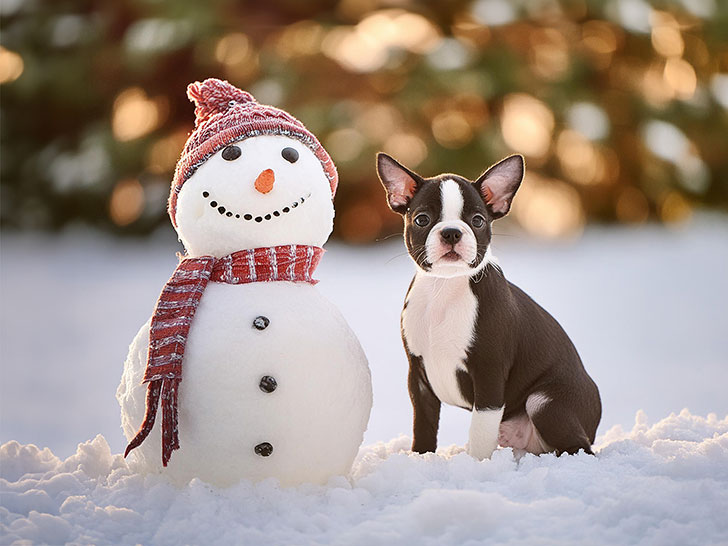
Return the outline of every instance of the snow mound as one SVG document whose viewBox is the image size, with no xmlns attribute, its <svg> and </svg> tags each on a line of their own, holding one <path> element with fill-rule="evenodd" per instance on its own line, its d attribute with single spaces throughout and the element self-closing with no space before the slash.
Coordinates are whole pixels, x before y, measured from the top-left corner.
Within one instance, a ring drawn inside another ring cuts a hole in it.
<svg viewBox="0 0 728 546">
<path fill-rule="evenodd" d="M 643 412 L 638 412 L 634 428 L 628 433 L 615 426 L 597 441 L 597 456 L 531 456 L 515 461 L 510 449 L 499 449 L 489 461 L 477 462 L 455 445 L 424 456 L 409 453 L 410 438 L 402 437 L 362 448 L 349 478 L 332 478 L 326 486 L 305 485 L 283 489 L 274 479 L 258 483 L 243 482 L 223 490 L 195 480 L 178 489 L 159 475 L 138 475 L 119 454 L 112 454 L 103 435 L 79 445 L 76 454 L 62 461 L 49 450 L 11 441 L 0 447 L 0 544 L 186 544 L 440 544 L 726 544 L 728 536 L 728 418 L 701 417 L 684 410 L 650 426 Z"/>
</svg>

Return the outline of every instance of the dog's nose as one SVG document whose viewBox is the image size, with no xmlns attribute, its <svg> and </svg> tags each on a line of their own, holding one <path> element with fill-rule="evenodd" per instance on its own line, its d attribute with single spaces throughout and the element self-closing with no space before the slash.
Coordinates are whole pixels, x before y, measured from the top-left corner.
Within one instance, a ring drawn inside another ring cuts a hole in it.
<svg viewBox="0 0 728 546">
<path fill-rule="evenodd" d="M 257 191 L 263 194 L 270 192 L 273 188 L 275 180 L 275 175 L 273 169 L 266 169 L 259 174 L 255 181 L 254 186 Z"/>
<path fill-rule="evenodd" d="M 462 236 L 462 231 L 456 228 L 444 228 L 440 233 L 441 238 L 447 243 L 454 245 L 458 243 Z"/>
</svg>

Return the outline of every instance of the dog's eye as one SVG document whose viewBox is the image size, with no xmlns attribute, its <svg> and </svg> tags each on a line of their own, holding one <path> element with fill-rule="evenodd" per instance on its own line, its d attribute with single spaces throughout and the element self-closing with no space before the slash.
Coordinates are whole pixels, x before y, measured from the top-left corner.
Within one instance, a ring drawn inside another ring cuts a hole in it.
<svg viewBox="0 0 728 546">
<path fill-rule="evenodd" d="M 235 160 L 241 156 L 241 151 L 239 147 L 235 145 L 230 145 L 223 149 L 222 158 L 227 161 L 231 161 Z"/>
<path fill-rule="evenodd" d="M 291 163 L 295 163 L 299 157 L 299 153 L 295 148 L 287 147 L 282 150 L 281 154 L 283 158 L 287 161 Z"/>
<path fill-rule="evenodd" d="M 485 219 L 482 215 L 478 214 L 477 214 L 472 218 L 471 222 L 472 226 L 478 228 L 482 227 L 485 223 Z"/>
<path fill-rule="evenodd" d="M 417 226 L 421 227 L 425 227 L 426 226 L 430 223 L 430 219 L 428 215 L 423 213 L 419 214 L 415 217 L 414 222 Z"/>
</svg>

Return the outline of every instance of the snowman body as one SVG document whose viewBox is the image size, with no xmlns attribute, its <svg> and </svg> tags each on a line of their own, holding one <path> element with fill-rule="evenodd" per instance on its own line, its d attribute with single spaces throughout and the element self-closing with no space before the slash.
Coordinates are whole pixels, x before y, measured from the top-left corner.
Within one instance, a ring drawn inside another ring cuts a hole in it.
<svg viewBox="0 0 728 546">
<path fill-rule="evenodd" d="M 244 478 L 258 480 L 275 476 L 284 486 L 303 482 L 324 483 L 333 475 L 346 475 L 360 446 L 372 403 L 367 361 L 359 343 L 340 313 L 310 284 L 280 281 L 237 285 L 210 283 L 204 292 L 187 343 L 179 399 L 180 409 L 179 420 L 180 446 L 163 472 L 179 484 L 195 478 L 224 487 Z M 127 437 L 132 438 L 143 418 L 146 388 L 142 384 L 148 348 L 148 323 L 143 326 L 131 346 L 118 396 L 122 406 L 122 426 Z M 161 471 L 159 419 L 146 442 L 133 452 L 145 469 Z M 256 452 L 256 447 L 269 445 L 273 451 L 264 456 Z"/>
<path fill-rule="evenodd" d="M 362 441 L 372 404 L 371 380 L 367 361 L 359 342 L 337 309 L 321 295 L 314 285 L 305 282 L 273 281 L 238 284 L 209 283 L 204 290 L 191 324 L 185 347 L 179 391 L 179 449 L 174 451 L 167 467 L 161 467 L 159 418 L 147 439 L 129 454 L 142 472 L 161 472 L 179 484 L 195 478 L 223 487 L 244 479 L 258 480 L 273 477 L 285 485 L 326 482 L 331 476 L 347 474 Z M 222 257 L 239 250 L 292 244 L 322 247 L 334 225 L 331 189 L 319 159 L 305 143 L 282 135 L 263 135 L 240 140 L 209 157 L 183 185 L 176 206 L 176 229 L 189 255 Z M 123 432 L 131 440 L 145 415 L 146 384 L 142 383 L 147 363 L 149 321 L 141 329 L 130 347 L 117 397 L 121 406 Z"/>
</svg>

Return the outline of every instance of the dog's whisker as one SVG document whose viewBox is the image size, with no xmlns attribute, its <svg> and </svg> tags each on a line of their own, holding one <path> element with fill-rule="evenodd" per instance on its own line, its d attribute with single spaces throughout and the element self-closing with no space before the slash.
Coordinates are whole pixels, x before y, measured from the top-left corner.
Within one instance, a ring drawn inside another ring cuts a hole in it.
<svg viewBox="0 0 728 546">
<path fill-rule="evenodd" d="M 401 236 L 401 233 L 394 233 L 375 239 L 375 243 L 382 242 L 392 238 L 393 237 Z"/>
</svg>

